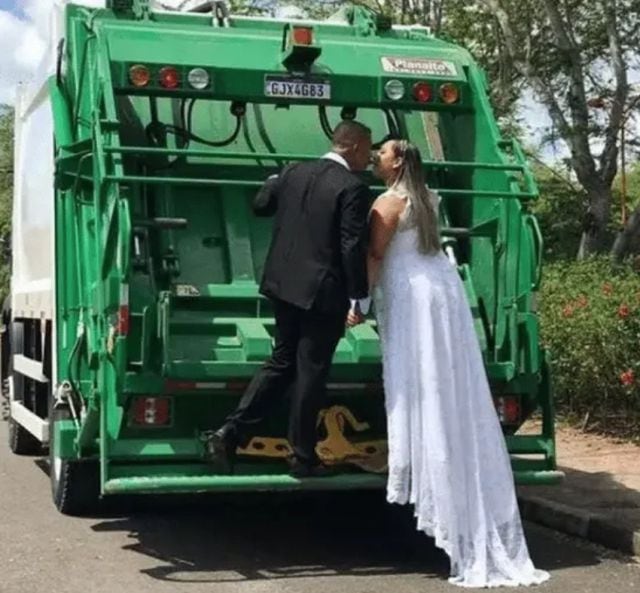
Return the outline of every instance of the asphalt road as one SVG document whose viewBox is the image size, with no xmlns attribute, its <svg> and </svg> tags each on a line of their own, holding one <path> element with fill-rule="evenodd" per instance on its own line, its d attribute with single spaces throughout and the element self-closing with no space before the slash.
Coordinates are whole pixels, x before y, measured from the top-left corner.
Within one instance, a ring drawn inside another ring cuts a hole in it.
<svg viewBox="0 0 640 593">
<path fill-rule="evenodd" d="M 8 452 L 6 423 L 0 420 L 0 593 L 313 593 L 402 593 L 460 591 L 446 582 L 448 561 L 425 536 L 415 533 L 410 517 L 401 509 L 388 507 L 381 493 L 356 493 L 270 496 L 264 495 L 167 499 L 162 498 L 122 500 L 103 517 L 80 519 L 61 516 L 51 504 L 47 463 L 39 458 L 15 457 Z M 526 525 L 529 546 L 536 565 L 552 572 L 552 581 L 536 589 L 550 593 L 637 593 L 640 589 L 640 565 L 633 560 L 537 526 Z"/>
</svg>

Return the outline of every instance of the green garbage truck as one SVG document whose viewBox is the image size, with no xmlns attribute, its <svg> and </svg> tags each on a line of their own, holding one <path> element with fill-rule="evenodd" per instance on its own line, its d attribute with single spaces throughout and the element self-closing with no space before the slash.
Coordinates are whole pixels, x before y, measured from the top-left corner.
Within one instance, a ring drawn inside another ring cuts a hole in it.
<svg viewBox="0 0 640 593">
<path fill-rule="evenodd" d="M 258 429 L 252 441 L 239 452 L 234 474 L 219 474 L 207 461 L 206 434 L 234 408 L 247 383 L 271 351 L 274 326 L 271 305 L 257 290 L 271 233 L 271 220 L 253 216 L 250 202 L 264 180 L 290 162 L 315 158 L 326 152 L 331 131 L 343 119 L 357 119 L 373 129 L 374 139 L 409 138 L 420 147 L 429 184 L 441 196 L 440 223 L 444 251 L 463 279 L 517 482 L 539 484 L 557 482 L 551 387 L 546 355 L 540 344 L 536 300 L 541 274 L 543 238 L 529 207 L 538 190 L 518 143 L 501 135 L 490 105 L 486 78 L 465 49 L 435 37 L 426 26 L 400 26 L 364 7 L 346 5 L 328 21 L 231 16 L 225 2 L 209 1 L 182 11 L 163 8 L 144 0 L 109 0 L 100 8 L 77 4 L 56 2 L 50 51 L 33 83 L 21 87 L 17 103 L 11 294 L 3 309 L 2 378 L 10 394 L 9 445 L 15 454 L 49 455 L 53 499 L 60 512 L 78 514 L 92 510 L 100 497 L 128 494 L 382 488 L 385 482 L 386 446 L 380 348 L 374 317 L 346 332 L 337 349 L 327 387 L 327 403 L 318 420 L 320 458 L 341 470 L 327 478 L 297 479 L 287 474 L 286 404 Z M 538 434 L 518 434 L 518 429 L 535 412 L 543 419 Z"/>
</svg>

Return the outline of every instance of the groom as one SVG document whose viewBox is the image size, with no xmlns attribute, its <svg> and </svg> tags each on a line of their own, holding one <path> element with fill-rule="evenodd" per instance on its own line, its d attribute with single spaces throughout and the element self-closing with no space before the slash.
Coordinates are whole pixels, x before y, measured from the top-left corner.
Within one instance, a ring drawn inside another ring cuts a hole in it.
<svg viewBox="0 0 640 593">
<path fill-rule="evenodd" d="M 366 261 L 367 216 L 370 203 L 370 190 L 353 172 L 366 170 L 369 162 L 372 144 L 370 129 L 356 121 L 342 121 L 333 134 L 331 151 L 319 160 L 289 165 L 280 174 L 269 179 L 255 197 L 254 210 L 258 216 L 275 216 L 271 245 L 266 261 L 260 291 L 272 301 L 275 315 L 275 345 L 272 354 L 250 383 L 237 408 L 217 431 L 209 434 L 208 449 L 215 461 L 227 467 L 232 463 L 235 449 L 248 443 L 254 427 L 265 417 L 272 405 L 292 387 L 289 424 L 289 439 L 293 452 L 290 462 L 290 474 L 299 477 L 318 477 L 330 473 L 321 463 L 315 451 L 318 438 L 316 428 L 318 414 L 324 402 L 326 381 L 335 349 L 343 334 L 348 310 L 350 322 L 361 322 L 369 307 Z"/>
</svg>

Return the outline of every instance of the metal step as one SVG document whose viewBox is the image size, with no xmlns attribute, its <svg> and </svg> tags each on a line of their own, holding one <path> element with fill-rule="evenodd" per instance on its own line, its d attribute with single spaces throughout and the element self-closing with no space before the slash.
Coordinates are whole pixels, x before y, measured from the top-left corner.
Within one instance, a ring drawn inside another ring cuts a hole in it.
<svg viewBox="0 0 640 593">
<path fill-rule="evenodd" d="M 540 471 L 514 471 L 514 475 L 515 483 L 519 485 L 535 485 L 539 486 L 550 485 L 556 485 L 560 483 L 564 480 L 565 476 L 564 472 L 553 470 L 544 470 Z"/>
<path fill-rule="evenodd" d="M 129 477 L 111 479 L 106 482 L 103 489 L 104 494 L 163 493 L 169 494 L 186 493 L 260 491 L 276 491 L 322 490 L 326 491 L 364 489 L 383 489 L 386 484 L 386 475 L 358 473 L 356 474 L 343 474 L 322 478 L 310 478 L 298 479 L 286 474 L 262 475 L 240 475 L 159 476 Z"/>
</svg>

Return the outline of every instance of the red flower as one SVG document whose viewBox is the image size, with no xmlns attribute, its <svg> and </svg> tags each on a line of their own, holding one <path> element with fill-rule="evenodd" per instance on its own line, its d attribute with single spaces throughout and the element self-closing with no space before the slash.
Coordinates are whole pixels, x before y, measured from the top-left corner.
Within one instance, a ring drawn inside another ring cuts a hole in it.
<svg viewBox="0 0 640 593">
<path fill-rule="evenodd" d="M 625 386 L 630 386 L 634 384 L 635 380 L 635 374 L 633 370 L 630 369 L 626 371 L 622 373 L 621 372 L 620 379 L 621 383 Z"/>
<path fill-rule="evenodd" d="M 623 319 L 627 318 L 629 316 L 630 312 L 628 305 L 622 303 L 618 309 L 618 316 Z"/>
<path fill-rule="evenodd" d="M 606 282 L 608 283 L 604 283 L 602 287 L 602 291 L 606 296 L 610 296 L 613 292 L 613 287 L 610 283 Z"/>
<path fill-rule="evenodd" d="M 586 308 L 588 305 L 588 300 L 586 296 L 581 294 L 576 303 L 577 308 Z"/>
<path fill-rule="evenodd" d="M 562 313 L 564 317 L 570 317 L 573 315 L 574 311 L 574 307 L 570 304 L 565 306 Z"/>
</svg>

